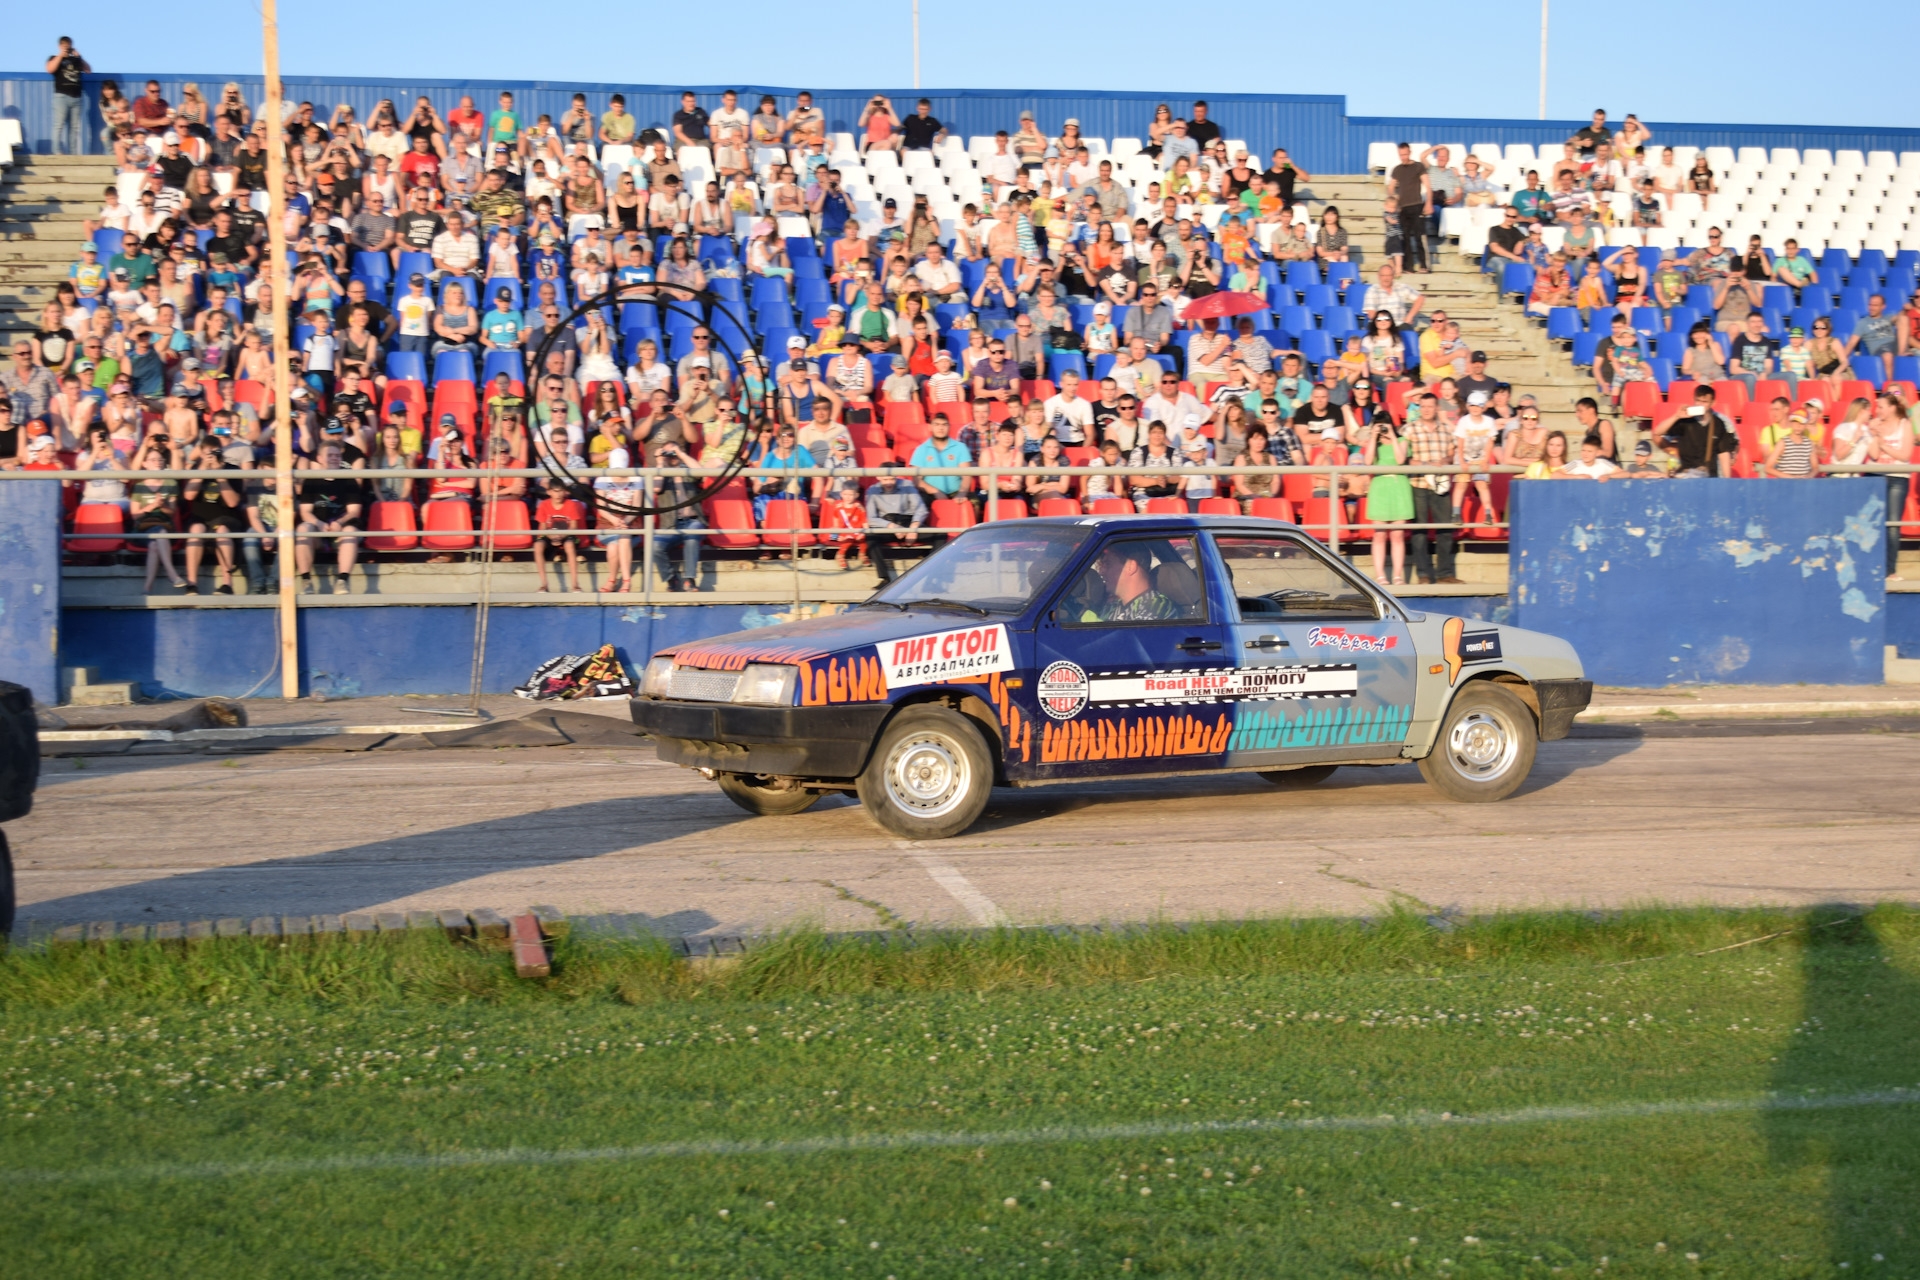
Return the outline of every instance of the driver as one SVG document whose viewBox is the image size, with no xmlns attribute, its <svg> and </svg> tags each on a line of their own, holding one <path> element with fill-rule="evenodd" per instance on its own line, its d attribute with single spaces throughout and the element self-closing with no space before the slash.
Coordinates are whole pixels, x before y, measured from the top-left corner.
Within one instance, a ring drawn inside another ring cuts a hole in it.
<svg viewBox="0 0 1920 1280">
<path fill-rule="evenodd" d="M 1112 544 L 1102 550 L 1096 563 L 1096 571 L 1107 590 L 1107 599 L 1101 611 L 1101 620 L 1112 622 L 1161 620 L 1176 618 L 1181 610 L 1169 597 L 1154 588 L 1150 571 L 1149 552 L 1140 544 Z"/>
</svg>

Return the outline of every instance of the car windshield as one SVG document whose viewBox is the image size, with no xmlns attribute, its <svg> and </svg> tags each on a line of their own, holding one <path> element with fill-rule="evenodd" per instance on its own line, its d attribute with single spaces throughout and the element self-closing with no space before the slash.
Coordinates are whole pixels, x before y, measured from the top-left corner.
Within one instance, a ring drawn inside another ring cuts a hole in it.
<svg viewBox="0 0 1920 1280">
<path fill-rule="evenodd" d="M 1022 521 L 1006 521 L 980 526 L 961 534 L 905 575 L 875 595 L 872 601 L 899 606 L 937 602 L 969 607 L 994 613 L 1018 613 L 1031 603 L 1093 532 L 1090 526 L 1041 524 Z"/>
</svg>

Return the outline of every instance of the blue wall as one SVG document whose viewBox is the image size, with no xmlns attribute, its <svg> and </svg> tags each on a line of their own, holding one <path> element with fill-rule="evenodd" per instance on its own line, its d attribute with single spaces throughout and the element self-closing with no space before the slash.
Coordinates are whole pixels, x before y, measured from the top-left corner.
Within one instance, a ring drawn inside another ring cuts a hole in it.
<svg viewBox="0 0 1920 1280">
<path fill-rule="evenodd" d="M 60 607 L 60 543 L 46 532 L 59 527 L 61 496 L 59 481 L 15 481 L 0 486 L 0 678 L 26 686 L 38 701 L 50 705 L 58 702 L 58 660 Z"/>
<path fill-rule="evenodd" d="M 276 611 L 269 607 L 145 609 L 72 608 L 65 611 L 62 662 L 101 667 L 102 679 L 138 681 L 148 696 L 274 696 L 277 652 Z M 300 610 L 301 692 L 341 697 L 464 693 L 470 689 L 474 634 L 473 605 L 318 607 Z M 524 681 L 540 663 L 563 653 L 587 653 L 610 642 L 637 675 L 649 655 L 670 644 L 839 610 L 837 605 L 711 605 L 660 606 L 494 606 L 490 612 L 483 692 L 505 693 Z"/>
<path fill-rule="evenodd" d="M 1889 622 L 1884 593 L 1886 488 L 1878 479 L 1837 480 L 1797 485 L 1765 480 L 1620 482 L 1601 484 L 1525 481 L 1513 485 L 1510 576 L 1515 624 L 1566 637 L 1577 646 L 1590 676 L 1601 684 L 1655 686 L 1670 683 L 1881 683 Z"/>
<path fill-rule="evenodd" d="M 1509 120 L 1458 118 L 1349 117 L 1344 96 L 1211 94 L 1211 115 L 1231 138 L 1247 140 L 1256 159 L 1264 160 L 1275 146 L 1284 146 L 1311 173 L 1363 172 L 1368 142 L 1400 140 L 1436 142 L 1558 144 L 1588 120 Z M 1052 134 L 1070 117 L 1078 118 L 1087 135 L 1144 137 L 1155 106 L 1164 101 L 1184 117 L 1196 95 L 1190 92 L 936 90 L 815 90 L 815 98 L 834 131 L 852 131 L 861 108 L 874 92 L 885 92 L 904 110 L 921 95 L 932 99 L 934 113 L 955 132 L 969 136 L 1016 128 L 1021 109 L 1032 109 L 1041 128 Z M 536 81 L 382 80 L 346 77 L 286 77 L 285 92 L 290 101 L 310 100 L 324 119 L 340 101 L 351 104 L 363 121 L 378 100 L 391 97 L 405 111 L 414 97 L 425 93 L 444 115 L 467 92 L 487 111 L 500 90 L 512 90 L 523 112 L 561 117 L 575 91 L 587 93 L 595 111 L 604 110 L 604 96 L 620 91 L 642 124 L 664 126 L 678 106 L 681 86 Z M 1747 146 L 1874 150 L 1920 150 L 1920 129 L 1679 123 L 1650 120 L 1657 144 Z M 0 116 L 21 119 L 28 151 L 46 151 L 51 137 L 51 79 L 42 71 L 0 74 Z M 263 96 L 260 76 L 107 71 L 88 78 L 89 105 L 96 105 L 99 80 L 112 79 L 137 94 L 147 78 L 159 79 L 164 96 L 177 103 L 182 84 L 194 81 L 211 100 L 228 80 L 238 81 L 249 104 L 257 107 Z M 737 85 L 750 112 L 762 93 L 772 93 L 786 112 L 800 87 Z M 722 86 L 692 86 L 709 109 L 717 106 Z M 89 110 L 90 149 L 100 151 L 98 111 Z"/>
</svg>

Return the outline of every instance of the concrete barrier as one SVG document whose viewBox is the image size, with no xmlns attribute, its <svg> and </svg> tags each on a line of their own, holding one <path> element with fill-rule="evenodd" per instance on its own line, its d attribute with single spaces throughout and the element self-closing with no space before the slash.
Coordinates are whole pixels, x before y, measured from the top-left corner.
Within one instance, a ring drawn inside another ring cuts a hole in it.
<svg viewBox="0 0 1920 1280">
<path fill-rule="evenodd" d="M 58 676 L 60 635 L 60 543 L 47 532 L 60 528 L 61 492 L 59 481 L 11 481 L 0 486 L 0 678 L 25 686 L 39 703 L 50 704 L 59 701 Z"/>
<path fill-rule="evenodd" d="M 1767 480 L 1690 480 L 1590 483 L 1523 481 L 1512 485 L 1511 603 L 1513 623 L 1567 637 L 1577 645 L 1591 677 L 1601 684 L 1651 686 L 1683 682 L 1869 684 L 1883 681 L 1888 624 L 1885 566 L 1886 485 L 1881 479 L 1863 478 L 1802 482 Z"/>
</svg>

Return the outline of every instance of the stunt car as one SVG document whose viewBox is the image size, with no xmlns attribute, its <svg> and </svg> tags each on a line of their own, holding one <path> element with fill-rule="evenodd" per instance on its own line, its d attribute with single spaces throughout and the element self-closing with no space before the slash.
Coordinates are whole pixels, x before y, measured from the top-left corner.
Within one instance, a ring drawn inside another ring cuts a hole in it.
<svg viewBox="0 0 1920 1280">
<path fill-rule="evenodd" d="M 1549 635 L 1407 609 L 1294 525 L 1256 518 L 1169 515 L 1038 518 L 986 523 L 964 532 L 871 598 L 841 613 L 672 646 L 647 663 L 632 719 L 656 740 L 659 759 L 698 770 L 751 814 L 798 814 L 827 793 L 854 793 L 880 827 L 909 839 L 947 838 L 966 830 L 982 813 L 992 787 L 1248 770 L 1284 788 L 1316 785 L 1340 767 L 1417 762 L 1427 782 L 1450 800 L 1489 801 L 1506 798 L 1529 776 L 1537 742 L 1564 737 L 1593 692 L 1572 645 Z"/>
</svg>

